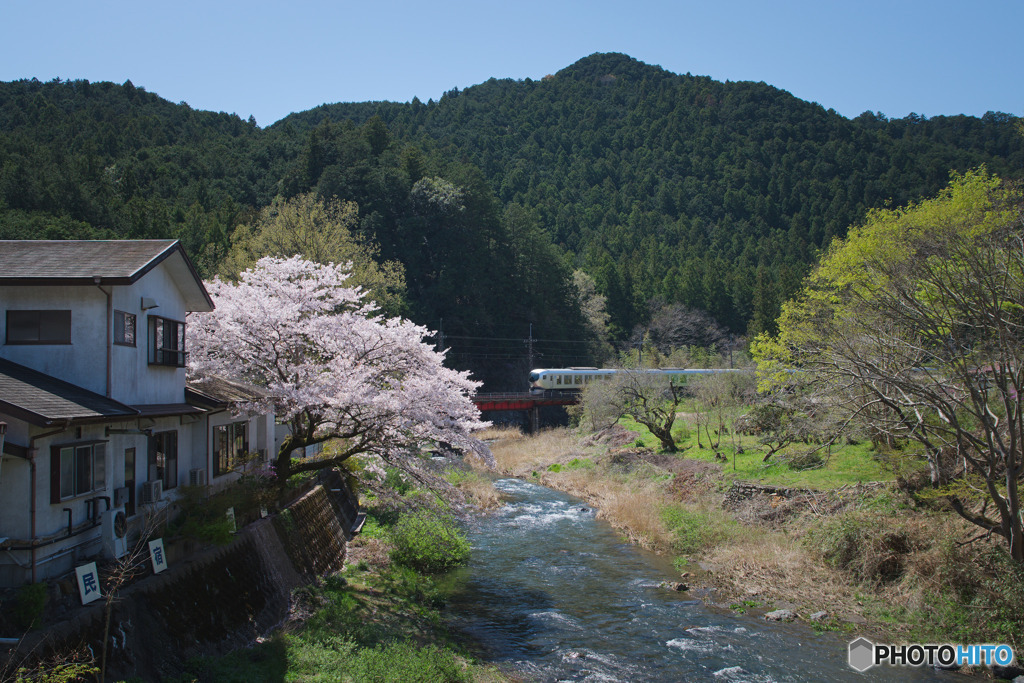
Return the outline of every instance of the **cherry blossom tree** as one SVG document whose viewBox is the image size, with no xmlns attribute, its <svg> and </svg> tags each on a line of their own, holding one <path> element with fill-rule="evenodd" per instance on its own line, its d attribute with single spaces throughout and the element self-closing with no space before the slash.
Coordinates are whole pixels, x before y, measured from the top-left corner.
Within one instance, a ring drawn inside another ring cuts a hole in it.
<svg viewBox="0 0 1024 683">
<path fill-rule="evenodd" d="M 195 379 L 209 375 L 235 378 L 264 388 L 270 397 L 241 407 L 244 411 L 271 408 L 291 428 L 276 457 L 275 471 L 282 484 L 291 474 L 333 466 L 356 454 L 376 454 L 393 464 L 409 463 L 423 445 L 443 444 L 476 453 L 492 464 L 490 453 L 470 432 L 485 425 L 468 396 L 479 386 L 464 373 L 445 368 L 442 354 L 423 341 L 430 331 L 405 319 L 381 317 L 360 288 L 345 285 L 350 273 L 342 266 L 317 264 L 297 256 L 288 258 L 265 257 L 240 275 L 237 284 L 215 279 L 206 285 L 216 305 L 214 312 L 190 315 L 191 337 L 190 373 Z M 295 449 L 335 439 L 336 446 L 313 458 L 291 459 Z"/>
</svg>

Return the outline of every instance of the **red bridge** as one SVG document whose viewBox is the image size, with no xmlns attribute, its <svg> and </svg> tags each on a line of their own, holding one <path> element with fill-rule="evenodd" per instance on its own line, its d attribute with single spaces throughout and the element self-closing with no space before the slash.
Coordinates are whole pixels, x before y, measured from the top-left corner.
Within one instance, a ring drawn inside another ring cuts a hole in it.
<svg viewBox="0 0 1024 683">
<path fill-rule="evenodd" d="M 529 411 L 530 432 L 535 432 L 538 426 L 539 418 L 538 409 L 542 406 L 562 406 L 575 404 L 579 402 L 579 394 L 575 392 L 544 391 L 540 393 L 523 392 L 489 393 L 476 394 L 470 398 L 481 412 L 498 411 Z"/>
</svg>

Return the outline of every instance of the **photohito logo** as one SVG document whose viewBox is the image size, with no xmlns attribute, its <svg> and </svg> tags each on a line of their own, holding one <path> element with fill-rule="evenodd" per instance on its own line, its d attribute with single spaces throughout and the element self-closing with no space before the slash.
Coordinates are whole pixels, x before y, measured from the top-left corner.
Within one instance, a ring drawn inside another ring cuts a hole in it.
<svg viewBox="0 0 1024 683">
<path fill-rule="evenodd" d="M 947 667 L 968 665 L 981 666 L 990 666 L 994 665 L 1007 666 L 1014 661 L 1014 653 L 1010 646 L 1003 644 L 983 644 L 963 645 L 941 644 L 918 644 L 898 645 L 876 644 L 862 637 L 848 643 L 848 664 L 857 671 L 861 673 L 876 665 L 885 664 L 896 666 L 936 666 Z"/>
</svg>

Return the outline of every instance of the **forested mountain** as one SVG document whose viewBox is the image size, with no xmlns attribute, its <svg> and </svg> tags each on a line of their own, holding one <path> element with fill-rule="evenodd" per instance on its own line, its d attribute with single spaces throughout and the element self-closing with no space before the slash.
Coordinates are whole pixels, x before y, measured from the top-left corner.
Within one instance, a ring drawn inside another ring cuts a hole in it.
<svg viewBox="0 0 1024 683">
<path fill-rule="evenodd" d="M 362 122 L 379 115 L 395 137 L 436 146 L 448 155 L 464 157 L 482 169 L 501 201 L 528 207 L 554 239 L 594 276 L 607 297 L 614 322 L 624 330 L 645 320 L 644 303 L 656 296 L 706 310 L 736 331 L 767 326 L 774 319 L 780 299 L 791 294 L 821 247 L 873 208 L 933 194 L 946 184 L 951 170 L 963 171 L 985 163 L 993 173 L 1015 178 L 1024 173 L 1024 143 L 1008 115 L 888 118 L 868 112 L 852 120 L 762 83 L 720 83 L 705 77 L 676 75 L 618 54 L 597 54 L 539 81 L 492 80 L 465 90 L 446 93 L 438 103 L 329 105 L 291 116 L 280 124 L 308 131 L 325 120 Z"/>
<path fill-rule="evenodd" d="M 538 339 L 538 365 L 583 364 L 586 333 L 570 278 L 574 268 L 590 272 L 607 300 L 614 333 L 621 337 L 648 320 L 652 298 L 706 310 L 737 334 L 770 327 L 783 297 L 792 293 L 823 245 L 863 217 L 867 209 L 932 195 L 947 183 L 950 173 L 982 165 L 1009 179 L 1024 176 L 1024 143 L 1010 115 L 888 118 L 868 112 L 852 120 L 762 83 L 720 83 L 704 77 L 677 75 L 618 54 L 596 54 L 539 81 L 494 80 L 445 94 L 436 102 L 331 104 L 290 116 L 264 130 L 233 115 L 196 111 L 129 84 L 24 81 L 0 84 L 0 237 L 179 237 L 205 273 L 213 272 L 225 252 L 232 229 L 274 198 L 313 191 L 358 203 L 363 235 L 379 243 L 381 259 L 401 261 L 406 269 L 408 312 L 416 321 L 443 330 L 457 362 L 494 378 L 522 367 L 530 322 Z"/>
</svg>

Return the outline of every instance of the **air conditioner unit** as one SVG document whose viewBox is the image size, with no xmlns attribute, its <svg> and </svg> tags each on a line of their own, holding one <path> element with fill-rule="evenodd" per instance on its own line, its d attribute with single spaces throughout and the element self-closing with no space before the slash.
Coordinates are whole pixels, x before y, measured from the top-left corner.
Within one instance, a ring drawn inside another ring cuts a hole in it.
<svg viewBox="0 0 1024 683">
<path fill-rule="evenodd" d="M 127 538 L 128 528 L 127 517 L 123 508 L 118 507 L 109 509 L 103 513 L 101 528 L 101 536 L 104 553 L 107 557 L 120 558 L 127 554 L 128 544 Z"/>
<path fill-rule="evenodd" d="M 192 486 L 207 486 L 207 470 L 204 468 L 191 469 L 189 473 L 189 484 Z"/>
<path fill-rule="evenodd" d="M 159 502 L 163 496 L 163 480 L 156 480 L 143 482 L 141 496 L 143 504 L 149 504 Z"/>
<path fill-rule="evenodd" d="M 116 507 L 125 507 L 129 501 L 129 489 L 126 485 L 125 487 L 114 488 L 113 506 Z"/>
</svg>

